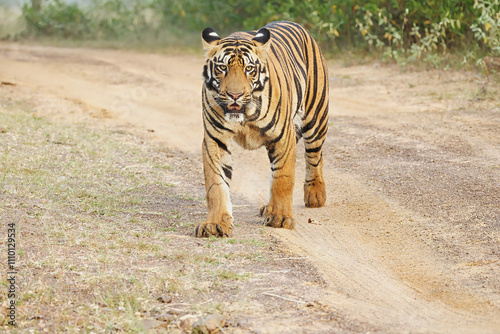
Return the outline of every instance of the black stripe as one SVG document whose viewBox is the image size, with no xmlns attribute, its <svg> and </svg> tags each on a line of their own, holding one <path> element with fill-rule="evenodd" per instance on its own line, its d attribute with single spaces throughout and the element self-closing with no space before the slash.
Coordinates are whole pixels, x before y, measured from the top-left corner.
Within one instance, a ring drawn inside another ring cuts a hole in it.
<svg viewBox="0 0 500 334">
<path fill-rule="evenodd" d="M 219 123 L 223 122 L 224 121 L 224 117 L 220 115 L 220 114 L 212 105 L 208 99 L 207 93 L 206 95 L 204 90 L 203 92 L 203 100 L 204 114 L 208 114 L 211 116 L 215 115 L 219 121 Z M 233 132 L 232 130 L 228 129 L 229 131 Z"/>
<path fill-rule="evenodd" d="M 319 146 L 315 148 L 306 148 L 305 152 L 308 153 L 316 153 L 320 151 L 321 151 L 322 147 L 323 146 Z"/>
<path fill-rule="evenodd" d="M 311 129 L 315 126 L 315 130 L 312 134 L 308 136 L 304 136 L 305 141 L 306 140 L 310 140 L 308 139 L 315 137 L 321 127 L 318 125 L 322 125 L 322 127 L 327 126 L 328 112 L 326 109 L 318 123 L 316 123 L 317 117 L 319 113 L 317 111 L 314 115 L 314 116 L 313 120 L 306 125 L 307 127 L 307 131 L 305 126 L 303 129 L 303 133 L 304 133 Z M 314 124 L 312 124 L 313 122 L 314 120 Z"/>
<path fill-rule="evenodd" d="M 306 124 L 304 125 L 302 129 L 303 133 L 307 132 L 312 129 L 315 125 L 317 120 L 317 117 L 319 113 L 318 108 L 317 108 L 315 113 L 313 119 Z M 324 105 L 326 97 L 326 89 L 324 89 L 322 93 L 320 101 L 319 100 L 319 105 L 322 106 Z M 328 116 L 328 110 L 325 110 L 325 111 L 320 121 L 320 124 L 322 124 L 327 116 Z M 314 105 L 307 104 L 307 100 L 306 102 L 306 106 L 310 108 L 314 107 Z M 307 110 L 307 113 L 311 112 L 311 110 Z M 311 137 L 310 135 L 306 138 Z"/>
<path fill-rule="evenodd" d="M 206 140 L 203 140 L 203 147 L 205 148 L 206 154 L 210 160 L 209 163 L 210 167 L 216 175 L 218 175 L 226 184 L 229 188 L 229 184 L 224 178 L 220 172 L 218 168 L 214 168 L 216 165 L 212 157 L 208 148 L 208 144 L 207 144 Z M 210 190 L 212 186 L 216 185 L 215 184 L 215 183 L 208 189 Z M 207 196 L 209 193 L 209 191 L 207 191 Z"/>
<path fill-rule="evenodd" d="M 232 167 L 230 166 L 225 165 L 221 168 L 223 168 L 223 171 L 225 175 L 228 179 L 231 179 L 232 177 Z"/>
<path fill-rule="evenodd" d="M 229 153 L 229 154 L 231 153 L 228 149 L 226 145 L 219 139 L 213 136 L 210 132 L 206 130 L 206 132 L 209 136 L 219 147 L 220 148 L 225 151 Z"/>
</svg>

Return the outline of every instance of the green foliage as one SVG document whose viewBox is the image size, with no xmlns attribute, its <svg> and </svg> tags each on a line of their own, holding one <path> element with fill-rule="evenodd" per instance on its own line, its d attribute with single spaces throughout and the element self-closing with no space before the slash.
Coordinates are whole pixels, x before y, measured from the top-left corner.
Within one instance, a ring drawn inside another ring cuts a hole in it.
<svg viewBox="0 0 500 334">
<path fill-rule="evenodd" d="M 81 38 L 85 36 L 89 33 L 89 21 L 86 17 L 84 12 L 75 4 L 67 4 L 59 0 L 55 0 L 47 3 L 42 11 L 38 11 L 26 4 L 23 7 L 23 15 L 28 27 L 27 33 L 37 35 L 54 36 L 67 38 L 68 37 L 76 37 Z"/>
<path fill-rule="evenodd" d="M 474 6 L 474 7 L 480 14 L 476 22 L 471 23 L 470 27 L 474 35 L 475 39 L 482 43 L 489 50 L 495 55 L 500 55 L 500 0 L 484 1 L 476 0 Z"/>
<path fill-rule="evenodd" d="M 90 17 L 95 38 L 111 39 L 128 37 L 127 38 L 139 39 L 146 34 L 158 29 L 154 22 L 157 20 L 151 7 L 151 3 L 147 1 L 131 1 L 109 0 L 93 0 L 91 8 L 88 12 L 89 17 Z"/>
<path fill-rule="evenodd" d="M 500 55 L 499 49 L 500 37 L 499 33 L 500 23 L 499 0 L 473 0 L 457 1 L 449 0 L 441 2 L 429 1 L 407 1 L 404 8 L 397 10 L 393 7 L 388 7 L 369 5 L 358 8 L 362 18 L 356 18 L 356 27 L 366 43 L 366 47 L 380 51 L 385 59 L 392 59 L 402 64 L 417 60 L 422 60 L 436 66 L 440 66 L 449 49 L 462 50 L 470 50 L 467 54 L 469 58 L 479 60 L 485 54 Z M 469 61 L 465 55 L 464 62 Z"/>
<path fill-rule="evenodd" d="M 345 50 L 364 50 L 389 60 L 404 64 L 417 60 L 440 66 L 450 51 L 465 51 L 464 62 L 480 62 L 485 55 L 500 56 L 500 0 L 332 0 L 328 1 L 318 0 L 297 1 L 293 0 L 149 0 L 143 1 L 93 0 L 88 9 L 83 9 L 74 4 L 68 5 L 59 0 L 45 1 L 41 11 L 37 12 L 25 4 L 23 11 L 31 35 L 45 35 L 79 39 L 132 39 L 143 41 L 145 36 L 155 36 L 161 43 L 162 32 L 170 31 L 182 40 L 188 32 L 198 34 L 205 26 L 212 26 L 222 35 L 237 30 L 251 30 L 259 28 L 272 21 L 287 20 L 298 22 L 307 28 L 326 51 L 341 52 Z"/>
</svg>

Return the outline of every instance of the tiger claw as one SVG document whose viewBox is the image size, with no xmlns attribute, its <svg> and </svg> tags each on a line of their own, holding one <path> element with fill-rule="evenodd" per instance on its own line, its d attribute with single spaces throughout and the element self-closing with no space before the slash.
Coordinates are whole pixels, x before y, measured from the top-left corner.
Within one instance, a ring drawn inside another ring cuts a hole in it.
<svg viewBox="0 0 500 334">
<path fill-rule="evenodd" d="M 229 215 L 225 215 L 219 223 L 209 222 L 202 222 L 197 225 L 194 232 L 196 237 L 208 237 L 212 236 L 221 237 L 230 237 L 232 234 L 232 230 L 234 226 L 232 217 Z"/>
<path fill-rule="evenodd" d="M 291 217 L 284 216 L 278 215 L 273 215 L 271 214 L 266 217 L 264 224 L 271 227 L 278 228 L 294 229 L 295 225 L 295 220 Z"/>
<path fill-rule="evenodd" d="M 271 226 L 269 227 L 279 228 L 294 229 L 295 225 L 295 221 L 294 221 L 293 217 L 292 217 L 285 215 L 281 215 L 268 212 L 267 207 L 268 206 L 265 206 L 261 208 L 260 213 L 261 216 L 265 216 L 264 223 L 265 226 Z"/>
<path fill-rule="evenodd" d="M 265 211 L 267 207 L 268 206 L 264 206 L 262 207 L 261 207 L 260 211 L 260 215 L 261 217 L 264 216 Z"/>
</svg>

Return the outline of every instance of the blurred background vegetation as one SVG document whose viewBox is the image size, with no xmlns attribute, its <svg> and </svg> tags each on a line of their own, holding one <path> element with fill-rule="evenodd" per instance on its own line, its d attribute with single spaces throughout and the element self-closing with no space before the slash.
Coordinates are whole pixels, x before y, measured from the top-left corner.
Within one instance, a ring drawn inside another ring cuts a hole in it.
<svg viewBox="0 0 500 334">
<path fill-rule="evenodd" d="M 274 20 L 291 20 L 299 23 L 308 29 L 328 55 L 351 53 L 363 54 L 404 65 L 418 60 L 435 67 L 447 66 L 452 62 L 476 66 L 482 65 L 485 56 L 500 57 L 500 0 L 309 0 L 298 1 L 292 0 L 103 0 L 72 1 L 68 0 L 33 0 L 18 4 L 18 14 L 16 19 L 15 0 L 0 0 L 4 2 L 0 7 L 0 38 L 13 40 L 28 39 L 61 41 L 117 47 L 152 49 L 171 48 L 200 48 L 200 32 L 207 26 L 213 26 L 221 36 L 237 30 L 250 30 L 257 29 Z"/>
</svg>

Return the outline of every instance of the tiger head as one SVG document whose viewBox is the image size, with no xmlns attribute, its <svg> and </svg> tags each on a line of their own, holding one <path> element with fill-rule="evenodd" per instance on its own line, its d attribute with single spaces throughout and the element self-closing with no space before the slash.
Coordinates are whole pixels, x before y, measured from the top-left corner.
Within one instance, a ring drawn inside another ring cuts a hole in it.
<svg viewBox="0 0 500 334">
<path fill-rule="evenodd" d="M 268 79 L 266 71 L 266 58 L 270 37 L 270 31 L 265 28 L 260 29 L 253 37 L 248 33 L 236 33 L 222 39 L 218 35 L 213 28 L 205 28 L 202 34 L 202 38 L 207 58 L 203 73 L 204 85 L 217 103 L 224 111 L 226 120 L 234 122 L 241 122 L 247 118 L 251 118 L 259 110 L 261 103 L 260 96 Z"/>
</svg>

